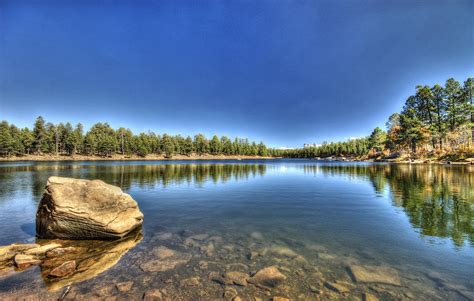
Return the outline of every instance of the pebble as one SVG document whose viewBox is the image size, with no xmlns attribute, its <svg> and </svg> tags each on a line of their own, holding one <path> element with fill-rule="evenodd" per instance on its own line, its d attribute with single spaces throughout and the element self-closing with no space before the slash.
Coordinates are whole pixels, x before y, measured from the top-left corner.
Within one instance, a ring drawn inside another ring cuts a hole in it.
<svg viewBox="0 0 474 301">
<path fill-rule="evenodd" d="M 133 281 L 128 281 L 126 282 L 121 282 L 116 284 L 116 288 L 121 292 L 126 292 L 130 291 L 134 283 Z"/>
<path fill-rule="evenodd" d="M 156 289 L 152 289 L 145 292 L 143 298 L 144 301 L 162 301 L 163 297 L 163 296 L 160 290 Z"/>
</svg>

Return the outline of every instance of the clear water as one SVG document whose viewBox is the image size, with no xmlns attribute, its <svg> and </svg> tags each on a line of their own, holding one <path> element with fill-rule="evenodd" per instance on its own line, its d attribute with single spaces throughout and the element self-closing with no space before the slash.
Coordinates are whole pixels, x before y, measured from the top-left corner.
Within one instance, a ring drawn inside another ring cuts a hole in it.
<svg viewBox="0 0 474 301">
<path fill-rule="evenodd" d="M 244 301 L 259 297 L 265 300 L 277 295 L 295 299 L 358 299 L 366 292 L 385 300 L 413 299 L 452 300 L 472 300 L 474 296 L 474 166 L 391 165 L 364 163 L 337 163 L 296 160 L 244 161 L 97 162 L 21 162 L 0 164 L 0 245 L 35 241 L 34 224 L 36 208 L 48 177 L 54 175 L 90 179 L 100 179 L 119 186 L 136 200 L 145 216 L 142 237 L 120 254 L 120 260 L 86 280 L 73 281 L 69 298 L 84 298 L 114 296 L 126 299 L 140 299 L 147 290 L 157 288 L 172 300 L 220 299 L 228 288 L 208 278 L 210 273 L 237 270 L 250 275 L 261 268 L 276 265 L 288 279 L 281 285 L 266 291 L 253 285 L 233 287 Z M 55 299 L 65 290 L 61 284 L 53 288 L 41 274 L 41 267 L 34 268 L 0 277 L 0 297 L 37 296 Z M 396 270 L 401 278 L 401 286 L 378 283 L 361 283 L 355 281 L 349 269 L 354 264 L 364 266 L 387 266 Z M 154 259 L 153 248 L 165 246 L 190 259 L 187 263 L 163 272 L 146 272 L 139 266 Z M 133 280 L 133 287 L 127 292 L 117 291 L 115 283 Z M 186 244 L 186 238 L 198 234 L 209 234 L 194 245 Z M 348 292 L 336 292 L 328 287 L 327 282 L 343 284 Z M 198 284 L 189 287 L 181 280 L 198 276 Z M 251 252 L 261 252 L 260 256 L 250 258 Z"/>
</svg>

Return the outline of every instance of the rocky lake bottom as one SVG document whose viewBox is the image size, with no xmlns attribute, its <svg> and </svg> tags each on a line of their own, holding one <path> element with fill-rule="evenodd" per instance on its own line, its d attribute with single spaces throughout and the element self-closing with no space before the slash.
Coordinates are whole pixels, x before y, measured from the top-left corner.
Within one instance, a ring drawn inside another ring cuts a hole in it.
<svg viewBox="0 0 474 301">
<path fill-rule="evenodd" d="M 22 268 L 10 266 L 0 271 L 0 299 L 53 300 L 142 300 L 347 300 L 474 300 L 474 229 L 473 171 L 471 166 L 450 167 L 389 165 L 282 160 L 274 161 L 175 163 L 146 162 L 60 163 L 20 163 L 0 165 L 0 223 L 5 230 L 0 235 L 1 246 L 13 243 L 37 243 L 32 248 L 56 244 L 42 254 L 39 262 Z M 39 240 L 34 237 L 34 214 L 46 180 L 51 174 L 81 178 L 98 178 L 120 187 L 136 199 L 145 216 L 143 227 L 118 241 L 85 241 Z M 75 261 L 74 272 L 56 275 L 51 270 L 67 261 Z"/>
</svg>

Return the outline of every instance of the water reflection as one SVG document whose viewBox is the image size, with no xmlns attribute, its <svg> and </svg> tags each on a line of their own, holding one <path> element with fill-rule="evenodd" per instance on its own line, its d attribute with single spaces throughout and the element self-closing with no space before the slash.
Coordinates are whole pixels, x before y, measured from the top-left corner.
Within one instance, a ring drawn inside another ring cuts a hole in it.
<svg viewBox="0 0 474 301">
<path fill-rule="evenodd" d="M 412 226 L 420 230 L 422 235 L 450 238 L 456 246 L 463 246 L 466 241 L 474 247 L 474 168 L 470 165 L 449 167 L 436 165 L 399 165 L 304 165 L 305 172 L 320 173 L 333 176 L 339 176 L 343 175 L 348 177 L 369 180 L 372 184 L 376 193 L 382 194 L 387 190 L 394 205 L 403 208 L 409 219 Z"/>
<path fill-rule="evenodd" d="M 124 165 L 120 164 L 114 165 L 104 164 L 106 165 L 39 165 L 17 166 L 0 166 L 0 182 L 4 183 L 9 182 L 13 185 L 4 185 L 0 186 L 0 197 L 18 190 L 18 185 L 21 185 L 23 178 L 18 176 L 17 172 L 29 172 L 32 178 L 26 179 L 32 181 L 33 194 L 37 196 L 42 194 L 45 183 L 44 177 L 39 176 L 42 172 L 48 176 L 66 174 L 70 177 L 85 177 L 99 179 L 112 184 L 119 186 L 123 189 L 128 189 L 133 185 L 137 185 L 142 188 L 153 187 L 159 185 L 166 187 L 173 184 L 193 183 L 199 185 L 201 185 L 209 181 L 216 183 L 220 182 L 224 183 L 232 180 L 237 181 L 245 180 L 250 177 L 261 176 L 265 174 L 267 165 L 263 164 L 170 164 L 148 165 Z"/>
<path fill-rule="evenodd" d="M 351 164 L 338 163 L 326 164 L 302 163 L 293 165 L 296 170 L 303 170 L 303 172 L 326 176 L 343 176 L 348 180 L 352 179 L 370 181 L 376 193 L 382 195 L 388 192 L 393 204 L 404 209 L 413 227 L 420 229 L 421 234 L 445 238 L 451 238 L 456 246 L 462 246 L 466 241 L 474 246 L 474 167 L 468 165 L 458 166 L 421 165 Z M 61 164 L 10 166 L 0 166 L 0 200 L 8 200 L 8 196 L 21 189 L 31 189 L 35 202 L 41 197 L 47 177 L 54 175 L 61 175 L 80 178 L 96 178 L 118 186 L 125 190 L 131 189 L 134 185 L 142 189 L 150 189 L 172 185 L 189 184 L 200 186 L 207 182 L 220 183 L 246 180 L 251 177 L 264 176 L 268 168 L 277 170 L 281 169 L 281 164 L 156 164 L 139 165 L 117 164 Z"/>
</svg>

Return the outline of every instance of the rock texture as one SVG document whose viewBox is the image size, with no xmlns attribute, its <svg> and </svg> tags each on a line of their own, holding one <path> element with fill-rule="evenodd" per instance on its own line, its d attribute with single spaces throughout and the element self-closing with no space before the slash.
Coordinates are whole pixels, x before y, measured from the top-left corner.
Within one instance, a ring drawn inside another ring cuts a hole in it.
<svg viewBox="0 0 474 301">
<path fill-rule="evenodd" d="M 260 270 L 254 275 L 249 279 L 249 282 L 253 284 L 262 286 L 267 287 L 275 287 L 288 278 L 280 272 L 275 266 L 271 266 Z"/>
<path fill-rule="evenodd" d="M 39 205 L 36 217 L 36 231 L 38 236 L 42 238 L 87 239 L 111 239 L 122 238 L 143 223 L 143 215 L 139 209 L 137 203 L 127 194 L 118 187 L 107 184 L 99 180 L 86 180 L 57 177 L 49 177 L 45 191 Z"/>
<path fill-rule="evenodd" d="M 380 283 L 393 285 L 400 286 L 401 284 L 400 278 L 398 273 L 395 269 L 385 266 L 371 266 L 351 265 L 350 270 L 356 282 L 363 283 Z"/>
</svg>

